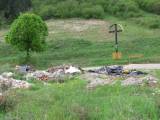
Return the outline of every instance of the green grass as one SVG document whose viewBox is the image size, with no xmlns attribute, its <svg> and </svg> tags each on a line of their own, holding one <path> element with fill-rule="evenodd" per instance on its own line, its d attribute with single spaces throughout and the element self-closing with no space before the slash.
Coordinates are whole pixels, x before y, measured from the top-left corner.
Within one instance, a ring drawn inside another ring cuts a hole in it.
<svg viewBox="0 0 160 120">
<path fill-rule="evenodd" d="M 51 41 L 50 40 L 50 44 L 48 44 L 48 48 L 46 52 L 40 53 L 33 53 L 31 63 L 37 67 L 40 68 L 46 68 L 53 65 L 67 64 L 71 63 L 73 64 L 77 64 L 83 66 L 95 66 L 108 64 L 119 64 L 136 63 L 140 63 L 159 62 L 159 58 L 160 40 L 159 38 L 150 39 L 148 38 L 144 38 L 140 40 L 122 41 L 120 43 L 120 49 L 123 54 L 123 55 L 122 59 L 117 61 L 112 59 L 112 52 L 114 52 L 114 48 L 113 46 L 114 42 L 110 41 L 106 42 L 93 42 L 81 39 L 71 39 Z M 3 47 L 1 43 L 1 57 L 0 62 L 2 66 L 7 66 L 4 64 L 8 63 L 12 65 L 9 66 L 14 66 L 15 64 L 22 63 L 22 62 L 24 58 L 24 53 L 19 52 L 15 51 L 9 46 L 4 45 Z M 127 56 L 134 55 L 140 55 L 141 53 L 144 57 L 128 59 L 130 58 Z M 3 50 L 6 49 L 6 51 Z"/>
<path fill-rule="evenodd" d="M 16 97 L 17 103 L 15 107 L 14 105 L 14 109 L 9 111 L 1 116 L 2 120 L 14 119 L 19 120 L 19 119 L 26 120 L 30 119 L 31 120 L 112 120 L 135 120 L 139 119 L 144 120 L 158 120 L 160 116 L 159 117 L 159 112 L 158 104 L 156 100 L 158 100 L 158 94 L 156 97 L 151 94 L 154 93 L 154 89 L 145 87 L 121 87 L 118 83 L 117 85 L 100 87 L 94 90 L 86 90 L 86 82 L 77 78 L 73 79 L 73 80 L 66 82 L 62 84 L 51 84 L 44 86 L 39 83 L 33 83 L 36 85 L 36 89 L 26 90 L 19 90 L 14 94 L 13 99 L 15 99 Z"/>
<path fill-rule="evenodd" d="M 160 42 L 160 34 L 159 36 L 160 29 L 151 29 L 146 26 L 134 23 L 135 19 L 127 19 L 127 20 L 115 18 L 115 17 L 108 16 L 103 20 L 83 20 L 79 19 L 57 20 L 52 20 L 46 21 L 49 29 L 49 35 L 47 41 L 48 47 L 44 52 L 40 53 L 33 53 L 30 63 L 36 67 L 43 69 L 53 65 L 68 64 L 76 64 L 82 66 L 94 66 L 116 64 L 141 63 L 147 63 L 151 62 L 153 63 L 160 62 L 159 56 Z M 25 53 L 24 52 L 20 52 L 12 47 L 8 45 L 4 42 L 1 42 L 0 47 L 0 65 L 5 67 L 7 65 L 12 67 L 18 64 L 23 64 L 23 61 Z M 114 35 L 108 33 L 108 27 L 113 23 L 117 23 L 122 24 L 124 28 L 124 32 L 119 34 L 119 41 L 120 51 L 122 52 L 123 56 L 121 60 L 112 60 L 112 54 L 114 51 Z M 3 38 L 7 30 L 0 30 L 1 38 Z M 145 16 L 149 17 L 153 20 L 155 15 L 150 15 L 146 14 Z M 144 56 L 142 57 L 129 58 L 129 56 Z"/>
</svg>

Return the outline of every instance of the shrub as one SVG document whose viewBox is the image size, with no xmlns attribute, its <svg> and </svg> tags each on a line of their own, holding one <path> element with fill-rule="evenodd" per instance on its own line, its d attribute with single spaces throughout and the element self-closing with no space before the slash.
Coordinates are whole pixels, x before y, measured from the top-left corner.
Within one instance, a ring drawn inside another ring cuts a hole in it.
<svg viewBox="0 0 160 120">
<path fill-rule="evenodd" d="M 105 13 L 104 14 L 104 10 L 102 6 L 98 5 L 94 6 L 88 7 L 82 9 L 82 15 L 83 17 L 88 19 L 89 18 L 103 18 Z"/>
<path fill-rule="evenodd" d="M 133 1 L 129 0 L 125 1 L 127 0 L 120 0 L 116 2 L 111 4 L 108 8 L 108 11 L 112 14 L 117 16 L 126 17 L 136 17 L 141 15 L 140 11 L 137 4 Z"/>
<path fill-rule="evenodd" d="M 133 0 L 47 0 L 43 1 L 33 0 L 33 4 L 34 10 L 35 11 L 39 14 L 40 11 L 40 15 L 44 18 L 47 18 L 51 16 L 59 18 L 71 18 L 76 17 L 93 18 L 100 18 L 104 17 L 104 13 L 106 13 L 118 16 L 125 17 L 136 17 L 140 15 L 141 13 L 138 4 Z M 41 8 L 44 8 L 44 10 L 41 10 Z M 42 7 L 39 7 L 40 6 Z M 45 7 L 46 6 L 48 7 Z"/>
<path fill-rule="evenodd" d="M 107 11 L 108 13 L 108 8 L 111 4 L 113 1 L 114 0 L 95 0 L 94 3 L 94 5 L 101 5 L 106 13 Z"/>
<path fill-rule="evenodd" d="M 138 4 L 140 8 L 146 11 L 151 12 L 156 14 L 160 14 L 160 1 L 158 0 L 135 0 Z"/>
<path fill-rule="evenodd" d="M 48 6 L 44 6 L 43 9 L 41 9 L 38 13 L 42 18 L 46 20 L 47 19 L 48 19 L 52 18 L 56 16 L 55 8 L 53 6 L 49 5 Z"/>
<path fill-rule="evenodd" d="M 46 25 L 44 21 L 38 16 L 34 14 L 31 14 L 27 13 L 19 16 L 18 19 L 15 20 L 11 26 L 10 30 L 6 36 L 6 42 L 7 42 L 17 48 L 22 51 L 26 51 L 26 56 L 28 60 L 31 51 L 33 51 L 38 52 L 43 50 L 45 45 L 45 38 L 48 34 L 47 26 Z"/>
<path fill-rule="evenodd" d="M 13 109 L 17 103 L 17 101 L 15 97 L 14 97 L 16 93 L 14 92 L 16 91 L 11 91 L 13 92 L 6 92 L 2 95 L 0 97 L 0 112 L 7 112 Z"/>
<path fill-rule="evenodd" d="M 79 17 L 80 13 L 80 7 L 78 2 L 74 0 L 70 0 L 62 2 L 61 2 L 56 5 L 56 16 L 62 18 L 68 18 L 75 17 Z"/>
</svg>

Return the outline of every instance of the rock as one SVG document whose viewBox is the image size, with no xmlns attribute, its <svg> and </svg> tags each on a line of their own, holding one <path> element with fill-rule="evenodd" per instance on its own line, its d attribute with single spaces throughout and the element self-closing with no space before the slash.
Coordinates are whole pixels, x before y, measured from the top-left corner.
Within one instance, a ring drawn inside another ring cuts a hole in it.
<svg viewBox="0 0 160 120">
<path fill-rule="evenodd" d="M 153 76 L 149 75 L 145 77 L 144 76 L 144 81 L 145 79 L 147 83 L 150 87 L 154 87 L 157 86 L 158 80 L 158 79 Z"/>
<path fill-rule="evenodd" d="M 2 76 L 0 76 L 0 91 L 1 89 L 0 93 L 1 91 L 2 93 L 12 87 L 12 83 L 9 79 L 11 78 L 5 78 Z"/>
<path fill-rule="evenodd" d="M 64 73 L 67 68 L 68 70 L 69 66 L 65 65 L 63 65 L 61 66 L 52 67 L 48 68 L 47 72 L 52 73 L 56 73 L 54 72 L 60 71 Z"/>
<path fill-rule="evenodd" d="M 32 85 L 28 83 L 28 82 L 20 80 L 18 80 L 11 78 L 6 78 L 1 75 L 0 78 L 0 86 L 1 92 L 3 92 L 11 88 L 28 88 Z"/>
<path fill-rule="evenodd" d="M 6 78 L 10 78 L 13 77 L 14 74 L 11 72 L 6 72 L 2 73 L 2 76 Z"/>
<path fill-rule="evenodd" d="M 141 71 L 133 70 L 135 71 L 131 71 L 129 74 L 129 76 L 136 76 L 144 75 L 148 74 Z"/>
<path fill-rule="evenodd" d="M 127 79 L 122 81 L 121 84 L 122 86 L 135 85 L 139 85 L 143 83 L 143 79 L 138 78 L 134 77 L 131 77 L 127 78 Z"/>
<path fill-rule="evenodd" d="M 150 86 L 151 87 L 153 87 L 157 85 L 158 81 L 158 79 L 150 75 L 143 77 L 130 77 L 125 80 L 124 79 L 121 83 L 121 85 L 125 86 L 130 85 L 141 85 L 146 84 Z"/>
<path fill-rule="evenodd" d="M 69 68 L 65 70 L 65 73 L 68 74 L 74 74 L 79 73 L 80 75 L 81 71 L 81 70 L 75 67 L 71 66 Z"/>
<path fill-rule="evenodd" d="M 28 73 L 27 74 L 25 77 L 26 77 L 26 81 L 27 80 L 35 78 L 33 79 L 39 79 L 45 76 L 49 76 L 49 73 L 45 71 L 34 71 L 36 72 Z"/>
<path fill-rule="evenodd" d="M 12 88 L 30 88 L 31 86 L 32 85 L 28 83 L 28 82 L 20 80 L 11 79 L 12 84 Z"/>
<path fill-rule="evenodd" d="M 83 75 L 81 75 L 81 79 L 82 78 L 88 81 L 87 89 L 88 87 L 88 89 L 92 89 L 98 86 L 102 86 L 108 84 L 114 84 L 114 80 L 110 77 L 109 76 L 96 73 L 86 73 Z"/>
<path fill-rule="evenodd" d="M 26 79 L 28 80 L 33 78 L 44 81 L 54 81 L 59 82 L 59 81 L 61 82 L 65 80 L 66 78 L 70 78 L 73 74 L 80 73 L 81 73 L 81 70 L 78 68 L 71 66 L 65 66 L 67 65 L 63 66 L 53 67 L 49 68 L 47 71 L 38 71 L 38 70 L 34 72 L 29 73 L 26 75 Z"/>
</svg>

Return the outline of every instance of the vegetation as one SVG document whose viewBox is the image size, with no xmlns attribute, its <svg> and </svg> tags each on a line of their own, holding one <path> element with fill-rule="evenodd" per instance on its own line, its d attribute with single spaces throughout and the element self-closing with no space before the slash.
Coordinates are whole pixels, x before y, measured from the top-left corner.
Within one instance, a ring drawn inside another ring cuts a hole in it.
<svg viewBox="0 0 160 120">
<path fill-rule="evenodd" d="M 100 21 L 92 20 L 88 21 L 82 20 L 50 20 L 46 22 L 48 26 L 49 31 L 49 35 L 46 40 L 47 44 L 47 48 L 44 52 L 38 53 L 33 53 L 31 57 L 32 58 L 30 62 L 33 65 L 38 68 L 46 68 L 53 65 L 67 64 L 69 63 L 76 64 L 82 66 L 96 66 L 110 64 L 116 64 L 139 63 L 148 63 L 150 62 L 155 63 L 159 62 L 160 36 L 159 34 L 159 29 L 151 29 L 144 24 L 143 28 L 140 22 L 135 23 L 135 21 L 139 19 L 133 20 L 133 18 L 128 20 L 124 20 L 118 19 L 114 17 L 107 17 L 105 21 Z M 7 68 L 13 66 L 23 63 L 22 58 L 23 60 L 25 54 L 23 51 L 19 51 L 6 44 L 2 42 L 0 45 L 0 64 L 3 69 L 3 66 Z M 112 54 L 114 51 L 114 36 L 111 34 L 109 34 L 106 27 L 112 23 L 119 23 L 123 25 L 125 31 L 119 34 L 119 42 L 120 50 L 123 55 L 122 59 L 117 61 L 112 59 Z M 8 31 L 2 30 L 0 33 L 3 35 Z M 146 17 L 146 21 L 150 20 Z M 155 17 L 151 17 L 147 16 L 150 18 L 156 18 Z M 1 36 L 1 40 L 4 37 L 4 36 Z"/>
<path fill-rule="evenodd" d="M 15 20 L 11 26 L 11 28 L 6 37 L 6 42 L 14 46 L 20 50 L 22 51 L 26 51 L 27 58 L 29 58 L 31 50 L 32 51 L 37 51 L 35 52 L 42 51 L 44 49 L 45 43 L 45 39 L 48 34 L 47 27 L 45 23 L 40 17 L 33 14 L 23 14 L 16 20 Z"/>
<path fill-rule="evenodd" d="M 0 3 L 0 9 L 2 16 L 9 20 L 11 20 L 15 18 L 22 12 L 29 10 L 29 9 L 31 6 L 31 0 L 1 0 Z"/>
<path fill-rule="evenodd" d="M 60 0 L 62 1 L 54 0 L 45 0 L 47 1 L 32 0 L 33 4 L 33 12 L 35 12 L 38 14 L 43 13 L 42 17 L 46 19 L 49 14 L 50 17 L 59 18 L 68 18 L 73 17 L 92 18 L 102 18 L 101 14 L 102 15 L 105 16 L 106 13 L 107 15 L 108 14 L 124 18 L 133 17 L 143 16 L 143 12 L 145 11 L 157 14 L 159 14 L 160 8 L 159 0 L 113 0 L 88 0 Z M 95 9 L 91 9 L 96 7 L 98 9 L 98 11 L 97 9 L 98 14 L 95 14 Z M 45 8 L 46 14 L 43 11 L 45 10 L 40 8 Z M 105 14 L 104 15 L 103 13 L 105 12 Z M 87 15 L 90 14 L 89 16 Z"/>
<path fill-rule="evenodd" d="M 96 66 L 116 64 L 141 63 L 159 63 L 160 61 L 159 51 L 160 47 L 160 4 L 159 0 L 30 0 L 0 0 L 0 38 L 1 42 L 0 47 L 0 73 L 7 72 L 15 72 L 14 68 L 17 64 L 19 65 L 24 64 L 22 60 L 25 56 L 33 52 L 29 63 L 38 69 L 45 69 L 54 65 L 69 64 L 79 65 L 83 67 L 90 66 Z M 44 85 L 44 83 L 36 80 L 30 80 L 28 81 L 34 85 L 28 90 L 16 90 L 7 93 L 0 105 L 0 120 L 19 119 L 26 120 L 30 119 L 41 120 L 105 120 L 109 119 L 118 120 L 136 119 L 149 120 L 158 120 L 160 117 L 160 92 L 159 85 L 155 88 L 150 88 L 146 86 L 135 86 L 123 87 L 118 83 L 114 85 L 99 86 L 98 88 L 91 90 L 87 90 L 86 87 L 87 82 L 77 77 L 60 84 L 50 83 Z M 122 54 L 122 60 L 112 60 L 112 54 L 114 51 L 114 35 L 108 33 L 108 27 L 114 23 L 119 23 L 124 27 L 124 31 L 119 34 L 119 49 Z M 18 17 L 12 24 L 10 31 L 5 21 L 11 21 Z M 160 71 L 153 71 L 153 74 L 157 76 L 160 80 Z M 23 79 L 22 75 L 17 75 L 16 78 Z M 9 44 L 3 41 L 7 32 L 6 40 Z M 39 17 L 36 15 L 40 15 L 46 22 L 46 23 Z M 85 20 L 85 19 L 95 18 L 100 20 L 90 19 L 92 20 Z M 28 12 L 30 13 L 21 14 L 21 12 Z M 73 19 L 65 19 L 67 18 L 75 18 Z"/>
<path fill-rule="evenodd" d="M 45 19 L 56 18 L 73 18 L 77 17 L 86 18 L 104 18 L 106 14 L 111 14 L 109 15 L 117 16 L 122 18 L 126 18 L 143 16 L 144 11 L 145 12 L 150 12 L 156 14 L 160 14 L 160 4 L 159 0 L 93 0 L 60 0 L 62 1 L 56 0 L 47 0 L 43 1 L 39 0 L 14 0 L 16 1 L 10 0 L 1 0 L 0 7 L 1 12 L 0 15 L 3 16 L 8 19 L 12 19 L 16 17 L 22 12 L 26 11 L 30 11 L 39 15 L 43 18 Z"/>
<path fill-rule="evenodd" d="M 35 87 L 29 90 L 18 90 L 11 99 L 17 100 L 13 110 L 8 111 L 3 117 L 4 114 L 1 114 L 1 120 L 15 119 L 19 119 L 26 120 L 30 119 L 43 120 L 45 119 L 50 120 L 97 120 L 95 119 L 106 120 L 111 119 L 118 120 L 137 119 L 148 120 L 152 119 L 153 120 L 158 120 L 160 116 L 159 117 L 160 112 L 158 107 L 159 105 L 159 98 L 160 98 L 158 90 L 157 90 L 143 86 L 135 87 L 134 86 L 130 87 L 121 87 L 119 84 L 115 85 L 99 87 L 93 90 L 86 90 L 86 82 L 77 78 L 73 79 L 73 80 L 66 82 L 62 84 L 50 84 L 46 86 L 43 86 L 43 83 L 39 82 L 31 81 Z"/>
<path fill-rule="evenodd" d="M 160 1 L 158 0 L 134 0 L 137 2 L 141 9 L 142 9 L 149 12 L 157 14 L 160 14 Z"/>
</svg>

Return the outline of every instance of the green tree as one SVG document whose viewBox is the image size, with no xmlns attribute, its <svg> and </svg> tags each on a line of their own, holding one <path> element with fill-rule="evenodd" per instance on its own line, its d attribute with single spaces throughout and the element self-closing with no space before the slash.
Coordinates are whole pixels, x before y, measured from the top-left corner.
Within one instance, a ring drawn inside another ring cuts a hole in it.
<svg viewBox="0 0 160 120">
<path fill-rule="evenodd" d="M 45 47 L 45 41 L 46 37 L 48 34 L 48 30 L 46 25 L 44 21 L 38 16 L 34 14 L 25 13 L 25 14 L 20 15 L 12 24 L 10 30 L 6 36 L 6 42 L 12 45 L 22 51 L 26 51 L 26 56 L 27 60 L 28 60 L 30 56 L 30 52 L 34 52 L 32 51 L 38 52 L 43 51 Z"/>
</svg>

